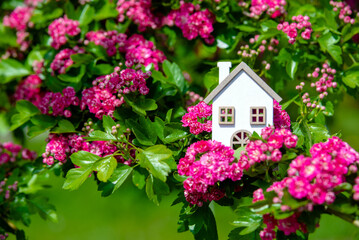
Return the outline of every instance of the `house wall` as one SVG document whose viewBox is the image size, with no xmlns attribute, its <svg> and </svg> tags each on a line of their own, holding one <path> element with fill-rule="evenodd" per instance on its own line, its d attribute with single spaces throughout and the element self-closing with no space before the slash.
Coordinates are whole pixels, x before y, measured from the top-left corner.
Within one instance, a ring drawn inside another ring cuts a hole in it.
<svg viewBox="0 0 359 240">
<path fill-rule="evenodd" d="M 212 140 L 221 141 L 225 146 L 230 146 L 230 143 L 233 133 L 239 130 L 246 130 L 252 133 L 255 131 L 260 135 L 261 129 L 266 126 L 273 125 L 273 98 L 260 87 L 248 74 L 241 70 L 234 78 L 213 100 L 212 135 Z M 266 125 L 250 125 L 250 107 L 259 107 L 264 105 L 266 108 Z M 219 125 L 219 107 L 223 107 L 225 106 L 234 106 L 235 110 L 235 123 L 231 125 Z"/>
</svg>

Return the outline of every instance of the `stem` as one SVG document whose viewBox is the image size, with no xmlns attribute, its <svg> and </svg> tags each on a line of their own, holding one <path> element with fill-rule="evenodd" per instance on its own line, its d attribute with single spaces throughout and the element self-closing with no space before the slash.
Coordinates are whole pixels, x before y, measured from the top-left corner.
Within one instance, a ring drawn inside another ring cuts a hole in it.
<svg viewBox="0 0 359 240">
<path fill-rule="evenodd" d="M 353 216 L 346 214 L 340 212 L 332 209 L 331 208 L 327 208 L 326 210 L 327 212 L 332 214 L 352 224 L 357 227 L 359 227 L 359 220 L 356 220 Z"/>
</svg>

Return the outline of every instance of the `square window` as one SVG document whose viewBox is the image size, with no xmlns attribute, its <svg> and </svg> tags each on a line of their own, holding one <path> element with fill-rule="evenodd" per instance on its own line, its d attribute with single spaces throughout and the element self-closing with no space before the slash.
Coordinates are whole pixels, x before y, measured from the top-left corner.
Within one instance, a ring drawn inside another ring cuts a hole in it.
<svg viewBox="0 0 359 240">
<path fill-rule="evenodd" d="M 253 125 L 265 125 L 266 123 L 266 108 L 264 107 L 251 107 L 251 112 L 250 110 L 251 115 L 250 117 L 252 126 Z"/>
<path fill-rule="evenodd" d="M 234 107 L 219 107 L 219 124 L 234 124 Z"/>
</svg>

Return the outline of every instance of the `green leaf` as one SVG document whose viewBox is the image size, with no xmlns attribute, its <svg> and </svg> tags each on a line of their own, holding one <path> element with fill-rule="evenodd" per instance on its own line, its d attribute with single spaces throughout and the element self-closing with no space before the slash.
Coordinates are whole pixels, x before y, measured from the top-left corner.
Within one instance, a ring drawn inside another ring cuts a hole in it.
<svg viewBox="0 0 359 240">
<path fill-rule="evenodd" d="M 241 157 L 241 152 L 244 151 L 245 151 L 245 147 L 243 147 L 245 146 L 241 147 L 235 150 L 234 157 L 237 159 L 239 159 L 240 155 Z"/>
<path fill-rule="evenodd" d="M 89 137 L 83 137 L 86 139 L 90 141 L 111 141 L 111 140 L 115 141 L 118 139 L 110 133 L 108 133 L 98 130 L 96 130 L 89 133 Z"/>
<path fill-rule="evenodd" d="M 291 99 L 286 102 L 282 104 L 281 105 L 283 110 L 284 110 L 292 103 L 299 97 L 299 94 L 297 95 Z"/>
<path fill-rule="evenodd" d="M 97 176 L 99 180 L 103 182 L 107 182 L 107 181 L 113 173 L 117 166 L 117 161 L 114 157 L 110 156 L 112 157 L 106 157 L 101 159 L 100 161 L 96 162 L 95 169 L 97 172 Z"/>
<path fill-rule="evenodd" d="M 342 64 L 342 59 L 341 54 L 342 56 L 342 50 L 340 46 L 334 45 L 339 42 L 340 39 L 341 38 L 336 35 L 331 33 L 332 32 L 327 32 L 327 33 L 321 36 L 318 40 L 320 46 L 322 50 L 328 52 L 332 57 L 338 64 Z"/>
<path fill-rule="evenodd" d="M 255 27 L 250 26 L 246 25 L 238 25 L 234 27 L 238 29 L 240 29 L 238 30 L 245 32 L 249 32 L 251 33 L 257 31 L 259 30 Z"/>
<path fill-rule="evenodd" d="M 160 205 L 159 204 L 163 195 L 168 195 L 170 192 L 168 185 L 164 182 L 162 182 L 160 181 L 151 174 L 150 173 L 146 180 L 146 193 L 149 199 L 153 201 L 156 205 Z"/>
<path fill-rule="evenodd" d="M 134 185 L 138 188 L 142 190 L 146 183 L 146 176 L 143 174 L 138 170 L 134 169 L 132 176 L 132 180 Z"/>
<path fill-rule="evenodd" d="M 265 21 L 261 23 L 261 27 L 264 33 L 265 32 L 266 32 L 271 29 L 273 30 L 273 29 L 277 30 L 277 27 L 278 23 L 272 20 L 269 20 Z"/>
<path fill-rule="evenodd" d="M 27 200 L 33 207 L 35 207 L 42 219 L 43 218 L 45 220 L 49 219 L 51 221 L 56 223 L 58 221 L 54 206 L 50 204 L 49 203 L 47 198 L 41 197 L 37 197 L 35 198 L 34 198 Z"/>
<path fill-rule="evenodd" d="M 172 151 L 165 146 L 163 145 L 156 145 L 148 148 L 140 152 L 137 156 L 140 162 L 140 166 L 148 169 L 149 172 L 153 174 L 153 176 L 159 179 L 164 182 L 165 182 L 167 178 L 166 178 L 171 171 L 171 166 L 170 168 L 169 164 L 165 161 L 172 157 Z"/>
<path fill-rule="evenodd" d="M 81 65 L 80 68 L 71 68 L 71 71 L 66 72 L 65 74 L 61 74 L 57 76 L 60 80 L 71 83 L 79 83 L 82 79 L 86 72 L 86 67 L 85 65 Z"/>
<path fill-rule="evenodd" d="M 164 136 L 163 140 L 165 143 L 169 143 L 177 141 L 184 138 L 188 133 L 186 132 L 180 123 L 169 123 L 171 124 L 166 124 L 163 130 L 163 136 Z"/>
<path fill-rule="evenodd" d="M 16 240 L 26 240 L 25 232 L 22 230 L 17 230 L 16 233 Z"/>
<path fill-rule="evenodd" d="M 352 66 L 345 70 L 342 78 L 343 82 L 349 87 L 351 88 L 355 88 L 355 87 L 359 86 L 359 64 L 353 64 Z"/>
<path fill-rule="evenodd" d="M 187 85 L 181 70 L 177 64 L 175 63 L 171 63 L 167 60 L 165 60 L 162 65 L 163 67 L 164 73 L 165 73 L 167 77 L 167 81 L 173 84 L 183 93 L 186 91 L 187 87 Z"/>
<path fill-rule="evenodd" d="M 31 122 L 35 125 L 30 127 L 28 133 L 27 133 L 30 138 L 34 137 L 50 129 L 56 125 L 57 123 L 56 119 L 53 117 L 46 115 L 36 115 L 30 118 Z"/>
<path fill-rule="evenodd" d="M 233 225 L 239 227 L 244 227 L 244 229 L 242 229 L 240 233 L 241 235 L 245 235 L 250 233 L 254 231 L 261 225 L 262 219 L 262 215 L 255 213 L 250 210 L 250 208 L 246 207 L 238 206 L 240 207 L 235 210 L 235 212 L 237 216 L 236 220 L 233 223 Z"/>
<path fill-rule="evenodd" d="M 293 58 L 289 61 L 288 62 L 286 66 L 286 71 L 291 78 L 293 79 L 295 78 L 295 74 L 297 71 L 299 63 L 295 58 Z"/>
<path fill-rule="evenodd" d="M 116 126 L 116 124 L 114 120 L 109 116 L 104 115 L 102 121 L 103 119 L 103 126 L 106 132 L 106 133 L 111 134 L 112 130 L 112 127 L 115 126 Z"/>
<path fill-rule="evenodd" d="M 350 24 L 348 24 L 343 28 L 342 33 L 343 37 L 342 41 L 343 43 L 349 40 L 355 35 L 359 33 L 359 27 L 356 23 L 354 26 Z"/>
<path fill-rule="evenodd" d="M 115 192 L 124 182 L 128 177 L 132 171 L 134 169 L 132 168 L 127 165 L 119 163 L 118 165 L 119 167 L 115 169 L 111 177 L 110 177 L 106 183 L 100 183 L 99 187 L 100 188 L 98 189 L 103 191 L 101 195 L 104 196 L 108 196 Z"/>
<path fill-rule="evenodd" d="M 326 127 L 324 125 L 316 123 L 310 123 L 312 124 L 308 124 L 309 129 L 311 134 L 313 137 L 313 143 L 316 143 L 323 142 L 327 141 L 330 136 L 328 131 Z"/>
<path fill-rule="evenodd" d="M 89 24 L 93 19 L 95 15 L 95 9 L 91 6 L 87 4 L 86 4 L 81 12 L 81 13 L 78 20 L 80 25 L 80 26 L 84 26 Z"/>
<path fill-rule="evenodd" d="M 257 230 L 245 235 L 242 235 L 241 233 L 244 229 L 244 227 L 239 227 L 234 229 L 229 233 L 228 238 L 228 240 L 261 240 L 258 228 Z"/>
<path fill-rule="evenodd" d="M 157 105 L 155 100 L 146 98 L 143 96 L 137 97 L 131 101 L 128 97 L 124 96 L 125 98 L 125 102 L 129 104 L 132 108 L 134 112 L 138 113 L 138 114 L 146 116 L 146 111 L 151 111 L 156 110 L 158 106 Z"/>
<path fill-rule="evenodd" d="M 94 60 L 93 56 L 89 54 L 73 54 L 69 57 L 74 61 L 74 63 L 79 65 L 80 66 L 82 64 L 87 64 Z"/>
<path fill-rule="evenodd" d="M 92 172 L 93 171 L 92 164 L 91 166 L 76 168 L 71 169 L 67 172 L 66 177 L 66 179 L 63 185 L 63 189 L 70 190 L 74 190 L 78 189 L 89 176 Z"/>
<path fill-rule="evenodd" d="M 40 110 L 30 102 L 25 100 L 20 100 L 16 102 L 16 107 L 15 107 L 18 113 L 13 115 L 11 119 L 12 124 L 10 128 L 10 131 L 12 131 L 26 123 L 26 122 L 30 120 L 30 118 L 40 113 Z"/>
<path fill-rule="evenodd" d="M 207 91 L 208 92 L 212 91 L 218 84 L 218 81 L 219 71 L 218 67 L 214 67 L 216 68 L 212 68 L 204 77 L 204 86 L 206 87 Z"/>
<path fill-rule="evenodd" d="M 139 123 L 138 123 L 132 119 L 130 119 L 126 120 L 126 125 L 129 126 L 135 135 L 139 143 L 146 146 L 150 146 L 155 144 L 157 139 L 157 135 L 155 130 L 154 128 L 154 124 L 148 118 L 140 117 L 139 119 Z"/>
<path fill-rule="evenodd" d="M 97 75 L 106 75 L 112 73 L 114 69 L 112 65 L 108 64 L 98 64 L 94 66 L 91 69 L 91 73 Z"/>
<path fill-rule="evenodd" d="M 64 119 L 63 119 L 58 122 L 58 127 L 57 127 L 50 131 L 52 133 L 69 133 L 76 132 L 74 125 L 69 121 Z"/>
<path fill-rule="evenodd" d="M 198 208 L 195 213 L 194 213 L 188 218 L 189 230 L 195 235 L 195 239 L 198 240 L 218 240 L 218 235 L 217 231 L 216 222 L 213 214 L 211 209 L 207 206 L 203 206 L 199 208 Z"/>
<path fill-rule="evenodd" d="M 340 65 L 342 64 L 342 50 L 340 46 L 335 45 L 331 45 L 329 46 L 328 47 L 328 52 L 336 62 Z"/>
<path fill-rule="evenodd" d="M 18 61 L 14 59 L 8 58 L 9 59 L 4 59 L 0 60 L 0 84 L 4 84 L 16 78 L 18 78 L 29 75 L 31 73 L 30 72 L 23 64 Z"/>
<path fill-rule="evenodd" d="M 92 165 L 96 162 L 101 159 L 101 157 L 92 153 L 85 151 L 79 151 L 74 153 L 70 156 L 72 163 L 78 166 L 85 167 L 91 165 Z"/>
<path fill-rule="evenodd" d="M 103 7 L 99 10 L 97 11 L 95 17 L 94 15 L 94 20 L 98 21 L 110 18 L 116 18 L 118 15 L 118 11 L 116 10 L 116 6 L 114 2 L 109 1 L 105 1 L 105 3 Z"/>
</svg>

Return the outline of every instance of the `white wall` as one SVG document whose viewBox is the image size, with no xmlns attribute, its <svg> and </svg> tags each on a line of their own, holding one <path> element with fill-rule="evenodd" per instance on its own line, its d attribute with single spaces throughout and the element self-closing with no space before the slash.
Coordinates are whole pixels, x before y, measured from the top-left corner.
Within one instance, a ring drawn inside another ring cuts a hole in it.
<svg viewBox="0 0 359 240">
<path fill-rule="evenodd" d="M 212 136 L 212 140 L 221 141 L 225 146 L 230 146 L 230 143 L 233 133 L 239 130 L 247 130 L 251 132 L 255 131 L 260 135 L 262 128 L 269 125 L 273 125 L 273 98 L 268 94 L 253 80 L 242 70 L 240 73 L 236 75 L 232 81 L 213 99 Z M 229 125 L 219 125 L 219 108 L 224 106 L 235 106 L 235 124 Z M 250 107 L 256 107 L 265 106 L 266 108 L 266 125 L 250 125 Z"/>
</svg>

